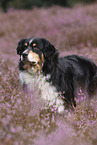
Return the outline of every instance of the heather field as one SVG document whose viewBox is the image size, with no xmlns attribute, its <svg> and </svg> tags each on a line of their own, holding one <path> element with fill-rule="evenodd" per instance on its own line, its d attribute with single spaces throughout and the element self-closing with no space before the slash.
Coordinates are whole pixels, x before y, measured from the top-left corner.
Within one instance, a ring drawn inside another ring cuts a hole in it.
<svg viewBox="0 0 97 145">
<path fill-rule="evenodd" d="M 71 9 L 67 8 L 58 7 L 44 8 L 35 8 L 31 10 L 17 10 L 9 9 L 8 13 L 4 13 L 0 9 L 0 145 L 97 145 L 97 96 L 91 100 L 89 104 L 84 101 L 78 102 L 74 114 L 67 111 L 60 115 L 53 110 L 47 109 L 45 107 L 45 102 L 39 98 L 39 92 L 36 88 L 32 88 L 32 92 L 28 94 L 25 94 L 22 89 L 19 79 L 19 74 L 18 65 L 19 57 L 16 53 L 16 49 L 18 41 L 22 38 L 26 38 L 34 36 L 44 37 L 50 41 L 60 52 L 60 56 L 66 56 L 64 55 L 74 54 L 83 55 L 93 60 L 97 65 L 97 4 L 93 5 L 85 6 L 77 6 Z M 82 92 L 80 92 L 79 97 L 83 96 Z"/>
</svg>

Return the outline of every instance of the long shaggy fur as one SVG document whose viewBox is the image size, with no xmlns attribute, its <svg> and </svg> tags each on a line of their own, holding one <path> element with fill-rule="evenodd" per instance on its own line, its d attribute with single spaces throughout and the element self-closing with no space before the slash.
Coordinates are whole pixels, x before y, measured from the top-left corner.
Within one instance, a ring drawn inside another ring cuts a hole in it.
<svg viewBox="0 0 97 145">
<path fill-rule="evenodd" d="M 59 103 L 56 103 L 58 108 L 59 106 L 59 112 L 63 111 L 64 109 L 64 104 L 67 103 L 67 106 L 72 106 L 76 107 L 75 97 L 77 96 L 77 92 L 78 88 L 82 88 L 84 91 L 87 98 L 91 98 L 94 93 L 96 92 L 97 88 L 97 66 L 90 60 L 84 57 L 75 55 L 72 55 L 60 58 L 58 50 L 48 41 L 46 39 L 37 37 L 31 37 L 33 38 L 26 39 L 22 39 L 19 43 L 17 48 L 17 52 L 20 56 L 19 68 L 20 70 L 20 77 L 22 84 L 26 84 L 28 86 L 33 87 L 32 82 L 37 82 L 38 86 L 42 93 L 41 94 L 42 98 L 43 98 L 51 102 L 57 102 Z M 35 72 L 33 68 L 39 65 L 39 63 L 36 64 L 35 61 L 32 66 L 28 56 L 31 49 L 33 53 L 34 53 L 38 54 L 40 59 L 42 63 L 41 63 L 40 67 L 35 68 Z M 29 67 L 24 67 L 30 65 L 30 69 L 27 68 Z M 41 67 L 40 71 L 38 68 L 40 68 Z M 23 53 L 26 52 L 28 53 Z"/>
</svg>

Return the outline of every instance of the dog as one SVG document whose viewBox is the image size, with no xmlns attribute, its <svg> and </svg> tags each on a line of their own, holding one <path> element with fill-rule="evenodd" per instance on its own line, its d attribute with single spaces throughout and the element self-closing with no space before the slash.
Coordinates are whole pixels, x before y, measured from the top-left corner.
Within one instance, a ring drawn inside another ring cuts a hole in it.
<svg viewBox="0 0 97 145">
<path fill-rule="evenodd" d="M 49 41 L 44 38 L 36 37 L 30 37 L 32 38 L 25 39 L 21 39 L 18 44 L 17 50 L 17 54 L 20 55 L 19 66 L 19 72 L 20 80 L 23 85 L 23 88 L 26 85 L 28 89 L 32 90 L 31 89 L 33 86 L 33 84 L 37 84 L 37 86 L 41 91 L 40 97 L 48 101 L 50 106 L 51 105 L 55 104 L 56 108 L 57 108 L 59 113 L 64 112 L 64 109 L 69 106 L 69 108 L 74 108 L 76 107 L 76 103 L 75 99 L 77 96 L 77 92 L 78 88 L 82 88 L 85 92 L 85 94 L 87 98 L 91 98 L 94 93 L 96 92 L 97 88 L 97 68 L 96 64 L 87 58 L 83 57 L 84 56 L 72 55 L 63 57 L 59 57 L 59 53 L 55 46 L 50 43 Z"/>
</svg>

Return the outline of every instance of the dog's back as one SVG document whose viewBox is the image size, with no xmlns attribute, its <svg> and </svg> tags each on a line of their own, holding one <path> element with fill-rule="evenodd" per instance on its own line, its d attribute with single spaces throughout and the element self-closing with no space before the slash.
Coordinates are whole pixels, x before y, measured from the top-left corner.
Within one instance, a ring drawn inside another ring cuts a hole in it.
<svg viewBox="0 0 97 145">
<path fill-rule="evenodd" d="M 97 92 L 97 67 L 91 60 L 86 58 L 82 56 L 72 55 L 68 56 L 62 58 L 59 58 L 59 62 L 60 66 L 59 64 L 61 70 L 65 72 L 63 73 L 68 75 L 65 77 L 70 77 L 71 74 L 73 77 L 74 85 L 75 87 L 73 88 L 77 88 L 78 85 L 81 85 L 82 88 L 83 86 L 90 96 L 92 96 L 92 95 L 96 90 Z"/>
</svg>

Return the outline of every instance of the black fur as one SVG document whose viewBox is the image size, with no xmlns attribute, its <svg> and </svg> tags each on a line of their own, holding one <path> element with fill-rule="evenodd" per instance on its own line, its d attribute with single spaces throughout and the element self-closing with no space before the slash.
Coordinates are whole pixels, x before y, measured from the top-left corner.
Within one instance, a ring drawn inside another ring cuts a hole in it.
<svg viewBox="0 0 97 145">
<path fill-rule="evenodd" d="M 95 92 L 97 88 L 97 66 L 90 60 L 84 57 L 75 55 L 66 56 L 66 57 L 59 58 L 59 54 L 58 51 L 50 42 L 43 38 L 33 37 L 32 38 L 26 39 L 22 39 L 19 43 L 18 47 L 17 48 L 17 54 L 21 55 L 24 50 L 24 46 L 23 48 L 25 42 L 29 43 L 30 40 L 33 39 L 33 44 L 34 42 L 36 43 L 39 50 L 43 53 L 44 57 L 43 71 L 43 75 L 51 74 L 49 75 L 51 76 L 50 79 L 48 81 L 54 85 L 59 93 L 60 91 L 63 96 L 64 101 L 65 101 L 70 105 L 76 106 L 75 98 L 76 96 L 76 88 L 77 90 L 78 86 L 84 88 L 85 92 L 87 92 L 91 97 L 91 94 Z M 19 66 L 20 70 L 22 70 L 24 63 L 20 60 Z M 31 44 L 27 44 L 31 47 L 32 47 Z"/>
</svg>

